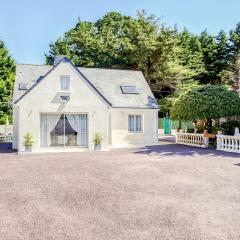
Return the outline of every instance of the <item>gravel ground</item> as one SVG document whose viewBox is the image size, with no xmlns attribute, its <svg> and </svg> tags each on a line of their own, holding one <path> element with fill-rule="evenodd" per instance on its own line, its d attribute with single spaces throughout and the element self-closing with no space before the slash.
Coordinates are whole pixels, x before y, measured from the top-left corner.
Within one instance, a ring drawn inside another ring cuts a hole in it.
<svg viewBox="0 0 240 240">
<path fill-rule="evenodd" d="M 206 239 L 217 240 L 240 239 L 240 155 L 224 153 L 166 143 L 161 145 L 136 149 L 114 150 L 105 152 L 17 155 L 13 153 L 4 153 L 3 146 L 0 155 L 0 239 L 28 240 L 43 239 L 98 240 L 143 240 Z"/>
</svg>

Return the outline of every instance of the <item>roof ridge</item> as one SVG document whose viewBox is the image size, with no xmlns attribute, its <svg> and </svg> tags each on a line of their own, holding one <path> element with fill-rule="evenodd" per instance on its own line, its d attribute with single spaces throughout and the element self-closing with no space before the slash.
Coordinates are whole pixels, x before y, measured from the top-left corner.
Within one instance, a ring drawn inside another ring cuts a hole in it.
<svg viewBox="0 0 240 240">
<path fill-rule="evenodd" d="M 82 66 L 78 66 L 74 65 L 76 68 L 81 69 L 92 69 L 96 70 L 109 71 L 126 71 L 139 72 L 143 72 L 140 70 L 126 69 L 110 68 L 104 68 L 92 67 Z M 17 65 L 23 65 L 38 66 L 49 67 L 53 67 L 53 65 L 43 64 L 39 64 L 23 63 L 17 63 Z"/>
<path fill-rule="evenodd" d="M 111 68 L 103 68 L 91 67 L 87 67 L 77 66 L 75 67 L 82 69 L 80 68 L 93 69 L 102 70 L 106 70 L 110 71 L 108 70 L 119 71 L 128 71 L 139 72 L 143 72 L 140 70 L 126 69 Z"/>
</svg>

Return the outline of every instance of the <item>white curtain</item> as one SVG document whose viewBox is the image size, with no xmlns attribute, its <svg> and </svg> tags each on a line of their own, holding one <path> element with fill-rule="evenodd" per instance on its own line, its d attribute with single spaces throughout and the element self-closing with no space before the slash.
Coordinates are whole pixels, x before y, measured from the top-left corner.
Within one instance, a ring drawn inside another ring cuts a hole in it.
<svg viewBox="0 0 240 240">
<path fill-rule="evenodd" d="M 66 114 L 66 116 L 71 126 L 76 133 L 77 131 L 77 143 L 79 146 L 83 146 L 87 145 L 87 115 L 85 114 Z"/>
<path fill-rule="evenodd" d="M 51 132 L 55 127 L 61 116 L 61 114 L 42 114 L 40 118 L 40 122 L 41 142 L 41 147 L 47 147 L 51 145 Z"/>
</svg>

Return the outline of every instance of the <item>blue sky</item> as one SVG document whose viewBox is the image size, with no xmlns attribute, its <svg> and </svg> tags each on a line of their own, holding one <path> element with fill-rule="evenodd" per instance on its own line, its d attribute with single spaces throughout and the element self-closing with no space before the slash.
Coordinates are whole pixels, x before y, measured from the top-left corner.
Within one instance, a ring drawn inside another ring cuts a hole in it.
<svg viewBox="0 0 240 240">
<path fill-rule="evenodd" d="M 192 0 L 100 0 L 36 0 L 2 0 L 0 5 L 1 9 L 0 20 L 0 37 L 6 44 L 11 54 L 18 63 L 45 63 L 44 52 L 49 52 L 48 44 L 64 34 L 63 33 L 75 25 L 78 17 L 82 20 L 94 21 L 110 11 L 118 11 L 126 15 L 135 16 L 137 10 L 145 9 L 150 14 L 154 14 L 158 16 L 162 16 L 162 21 L 171 27 L 176 23 L 181 28 L 185 26 L 194 33 L 198 33 L 207 28 L 210 33 L 215 34 L 221 29 L 228 31 L 233 28 L 240 19 L 240 0 L 200 0 L 196 1 Z"/>
</svg>

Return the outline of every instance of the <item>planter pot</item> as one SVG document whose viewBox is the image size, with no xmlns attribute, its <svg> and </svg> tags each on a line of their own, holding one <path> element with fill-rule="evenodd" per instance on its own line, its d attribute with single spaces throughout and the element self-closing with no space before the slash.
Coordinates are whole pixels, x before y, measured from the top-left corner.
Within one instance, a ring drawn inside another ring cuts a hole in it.
<svg viewBox="0 0 240 240">
<path fill-rule="evenodd" d="M 94 150 L 97 151 L 101 151 L 101 144 L 95 144 L 94 146 Z"/>
<path fill-rule="evenodd" d="M 28 152 L 32 152 L 32 146 L 25 146 L 25 151 Z"/>
</svg>

